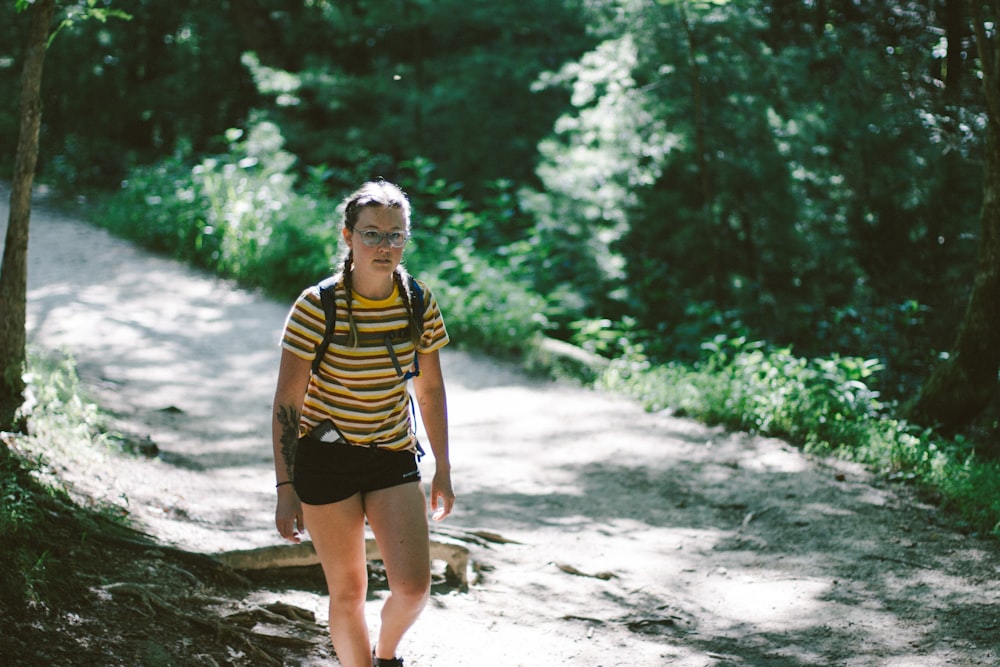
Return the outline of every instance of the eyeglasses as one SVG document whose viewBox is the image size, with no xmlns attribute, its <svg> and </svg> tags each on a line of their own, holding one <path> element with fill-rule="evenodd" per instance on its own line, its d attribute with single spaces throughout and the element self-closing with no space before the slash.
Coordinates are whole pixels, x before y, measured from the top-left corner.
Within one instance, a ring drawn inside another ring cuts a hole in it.
<svg viewBox="0 0 1000 667">
<path fill-rule="evenodd" d="M 389 245 L 393 248 L 401 248 L 405 246 L 409 238 L 408 233 L 400 231 L 384 233 L 376 230 L 368 229 L 363 230 L 356 230 L 361 237 L 364 244 L 369 247 L 377 247 L 387 240 Z"/>
</svg>

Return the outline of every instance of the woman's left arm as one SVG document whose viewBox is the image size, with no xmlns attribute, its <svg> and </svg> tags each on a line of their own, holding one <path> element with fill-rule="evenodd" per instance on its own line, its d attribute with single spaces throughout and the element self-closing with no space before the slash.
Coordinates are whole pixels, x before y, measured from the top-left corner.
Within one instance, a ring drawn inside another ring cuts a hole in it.
<svg viewBox="0 0 1000 667">
<path fill-rule="evenodd" d="M 422 420 L 435 461 L 435 472 L 431 485 L 431 508 L 434 512 L 434 520 L 440 520 L 452 512 L 455 500 L 451 479 L 446 392 L 438 350 L 427 353 L 420 353 L 420 374 L 413 379 L 413 385 Z"/>
</svg>

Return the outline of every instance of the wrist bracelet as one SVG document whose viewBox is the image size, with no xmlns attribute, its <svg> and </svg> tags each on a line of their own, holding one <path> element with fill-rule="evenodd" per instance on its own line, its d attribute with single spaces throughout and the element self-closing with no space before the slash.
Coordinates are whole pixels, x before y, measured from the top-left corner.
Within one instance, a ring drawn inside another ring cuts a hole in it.
<svg viewBox="0 0 1000 667">
<path fill-rule="evenodd" d="M 280 482 L 275 485 L 275 488 L 277 488 L 287 484 L 291 484 L 294 482 L 290 481 L 282 481 L 284 482 Z"/>
</svg>

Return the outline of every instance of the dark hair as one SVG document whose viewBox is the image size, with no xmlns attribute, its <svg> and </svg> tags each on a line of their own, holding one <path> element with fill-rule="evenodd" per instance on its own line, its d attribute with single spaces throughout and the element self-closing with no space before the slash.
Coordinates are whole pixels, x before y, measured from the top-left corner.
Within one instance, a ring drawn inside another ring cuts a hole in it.
<svg viewBox="0 0 1000 667">
<path fill-rule="evenodd" d="M 396 185 L 383 180 L 379 180 L 366 183 L 344 200 L 343 205 L 344 209 L 342 223 L 346 228 L 353 231 L 359 217 L 361 210 L 367 207 L 383 207 L 400 209 L 403 213 L 404 221 L 407 230 L 409 229 L 411 208 L 409 200 L 403 190 Z"/>
<path fill-rule="evenodd" d="M 342 225 L 348 230 L 353 231 L 362 210 L 371 207 L 382 207 L 400 209 L 403 215 L 405 228 L 409 232 L 411 207 L 405 192 L 397 185 L 381 179 L 377 181 L 366 182 L 343 201 Z M 414 345 L 418 347 L 423 333 L 423 322 L 414 310 L 412 289 L 410 284 L 411 278 L 401 262 L 394 272 L 394 278 L 404 303 L 410 323 L 410 338 Z M 353 316 L 353 296 L 351 271 L 353 262 L 353 251 L 347 246 L 336 281 L 343 285 L 346 295 L 349 331 L 347 345 L 355 348 L 358 343 L 358 332 Z"/>
</svg>

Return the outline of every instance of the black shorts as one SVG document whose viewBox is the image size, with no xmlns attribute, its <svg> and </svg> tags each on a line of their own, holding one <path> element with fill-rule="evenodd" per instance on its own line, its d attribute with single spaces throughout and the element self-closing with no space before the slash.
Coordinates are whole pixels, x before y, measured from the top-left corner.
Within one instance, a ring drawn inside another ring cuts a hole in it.
<svg viewBox="0 0 1000 667">
<path fill-rule="evenodd" d="M 360 492 L 365 493 L 421 480 L 415 454 L 408 451 L 392 451 L 384 449 L 346 444 L 342 441 L 332 443 L 322 442 L 307 436 L 299 440 L 294 465 L 294 487 L 301 502 L 312 505 L 321 505 L 342 501 Z"/>
</svg>

